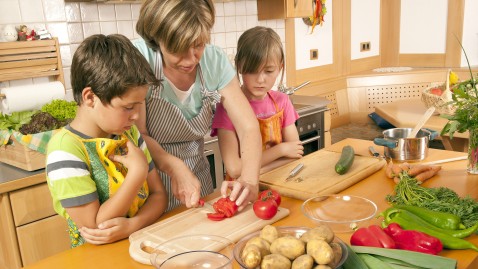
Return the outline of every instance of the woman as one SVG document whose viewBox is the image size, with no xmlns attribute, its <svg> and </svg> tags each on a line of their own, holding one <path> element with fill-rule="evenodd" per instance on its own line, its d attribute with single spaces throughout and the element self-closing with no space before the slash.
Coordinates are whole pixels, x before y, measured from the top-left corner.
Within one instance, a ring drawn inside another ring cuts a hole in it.
<svg viewBox="0 0 478 269">
<path fill-rule="evenodd" d="M 230 199 L 235 201 L 241 211 L 249 202 L 256 200 L 258 191 L 258 183 L 261 155 L 261 137 L 255 116 L 241 90 L 234 69 L 222 49 L 209 44 L 211 31 L 215 20 L 214 3 L 210 0 L 146 0 L 142 6 L 136 28 L 143 40 L 137 40 L 135 44 L 147 59 L 158 78 L 162 81 L 161 86 L 152 90 L 137 124 L 143 135 L 170 196 L 168 211 L 182 203 L 189 207 L 197 206 L 200 197 L 212 192 L 213 188 L 207 160 L 204 156 L 204 137 L 210 130 L 215 104 L 220 100 L 236 128 L 240 146 L 240 154 L 244 160 L 241 177 L 234 181 L 224 182 L 220 189 L 224 197 L 231 188 Z"/>
</svg>

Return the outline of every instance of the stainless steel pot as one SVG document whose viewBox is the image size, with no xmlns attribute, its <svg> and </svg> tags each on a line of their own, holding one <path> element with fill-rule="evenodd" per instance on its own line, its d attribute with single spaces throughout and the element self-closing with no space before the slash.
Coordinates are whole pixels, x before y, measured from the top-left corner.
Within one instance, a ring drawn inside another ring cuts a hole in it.
<svg viewBox="0 0 478 269">
<path fill-rule="evenodd" d="M 428 145 L 429 141 L 434 139 L 439 134 L 435 131 L 427 129 L 420 129 L 415 138 L 407 138 L 408 134 L 412 131 L 412 128 L 394 128 L 383 131 L 384 138 L 374 138 L 374 144 L 384 146 L 384 155 L 398 161 L 419 161 L 425 159 L 428 153 Z"/>
</svg>

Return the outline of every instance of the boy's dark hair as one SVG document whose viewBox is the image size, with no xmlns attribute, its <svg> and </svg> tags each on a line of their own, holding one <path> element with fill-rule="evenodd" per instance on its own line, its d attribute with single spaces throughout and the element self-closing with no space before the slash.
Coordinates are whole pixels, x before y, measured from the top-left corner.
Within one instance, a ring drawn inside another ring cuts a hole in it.
<svg viewBox="0 0 478 269">
<path fill-rule="evenodd" d="M 121 96 L 131 87 L 147 85 L 158 85 L 159 83 L 147 61 L 129 39 L 122 35 L 116 34 L 106 36 L 98 33 L 87 38 L 80 44 L 73 57 L 71 69 L 71 82 L 74 98 L 79 106 L 82 102 L 82 92 L 84 88 L 90 87 L 96 96 L 105 104 L 109 104 L 113 98 Z"/>
</svg>

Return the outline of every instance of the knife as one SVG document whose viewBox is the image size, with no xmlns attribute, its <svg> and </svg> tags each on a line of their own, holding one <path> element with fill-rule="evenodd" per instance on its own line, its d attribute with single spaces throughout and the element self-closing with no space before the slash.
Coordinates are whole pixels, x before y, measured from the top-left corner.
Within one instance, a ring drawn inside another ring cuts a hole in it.
<svg viewBox="0 0 478 269">
<path fill-rule="evenodd" d="M 369 146 L 369 150 L 370 152 L 373 156 L 378 158 L 379 156 L 380 158 L 380 154 L 375 150 L 373 146 Z"/>
<path fill-rule="evenodd" d="M 295 176 L 304 168 L 304 164 L 303 163 L 299 163 L 296 167 L 292 169 L 288 176 L 285 180 L 286 182 L 288 181 Z"/>
</svg>

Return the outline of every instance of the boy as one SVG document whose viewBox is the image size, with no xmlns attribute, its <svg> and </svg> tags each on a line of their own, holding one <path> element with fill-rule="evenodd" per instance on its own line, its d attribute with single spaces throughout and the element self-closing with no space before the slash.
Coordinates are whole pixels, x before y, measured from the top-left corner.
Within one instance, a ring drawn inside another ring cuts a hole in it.
<svg viewBox="0 0 478 269">
<path fill-rule="evenodd" d="M 145 100 L 149 86 L 157 85 L 158 82 L 145 59 L 126 37 L 119 35 L 93 35 L 83 41 L 74 54 L 71 69 L 71 81 L 74 98 L 78 105 L 77 113 L 72 122 L 57 133 L 48 143 L 46 175 L 56 212 L 67 220 L 72 248 L 87 242 L 94 244 L 103 244 L 113 242 L 127 237 L 133 232 L 153 223 L 164 211 L 167 206 L 167 195 L 145 143 L 134 124 L 140 112 L 139 107 Z"/>
</svg>

